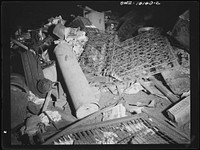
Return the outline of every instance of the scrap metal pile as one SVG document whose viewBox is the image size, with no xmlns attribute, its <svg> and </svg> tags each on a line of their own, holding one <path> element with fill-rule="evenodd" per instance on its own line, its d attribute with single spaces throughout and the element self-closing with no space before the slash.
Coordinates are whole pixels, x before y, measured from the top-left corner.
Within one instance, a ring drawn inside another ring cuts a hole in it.
<svg viewBox="0 0 200 150">
<path fill-rule="evenodd" d="M 23 33 L 19 30 L 15 33 L 15 37 L 11 39 L 11 45 L 12 51 L 19 50 L 22 61 L 25 77 L 26 84 L 20 87 L 25 90 L 28 97 L 27 112 L 24 119 L 19 129 L 16 129 L 18 133 L 18 140 L 25 144 L 51 144 L 58 145 L 81 144 L 185 144 L 190 142 L 189 137 L 178 128 L 190 123 L 190 116 L 188 98 L 190 94 L 190 87 L 189 83 L 190 79 L 189 53 L 178 47 L 172 46 L 166 35 L 161 28 L 147 27 L 142 28 L 139 27 L 138 34 L 121 42 L 120 36 L 114 27 L 108 27 L 112 32 L 106 30 L 102 31 L 92 24 L 93 21 L 85 17 L 77 16 L 68 26 L 65 26 L 66 21 L 60 17 L 50 18 L 48 23 L 41 28 Z M 64 81 L 57 77 L 57 61 Z M 12 90 L 20 84 L 12 78 Z M 171 111 L 177 105 L 181 105 L 178 112 Z M 164 115 L 165 109 L 170 107 L 168 116 Z M 25 135 L 28 139 L 28 143 L 21 140 Z M 186 100 L 188 103 L 183 107 L 180 103 Z M 50 58 L 53 53 L 57 60 Z M 63 84 L 67 86 L 67 90 L 63 88 Z M 53 27 L 53 32 L 48 30 Z M 92 10 L 91 13 L 97 13 Z M 173 126 L 169 128 L 169 124 Z"/>
</svg>

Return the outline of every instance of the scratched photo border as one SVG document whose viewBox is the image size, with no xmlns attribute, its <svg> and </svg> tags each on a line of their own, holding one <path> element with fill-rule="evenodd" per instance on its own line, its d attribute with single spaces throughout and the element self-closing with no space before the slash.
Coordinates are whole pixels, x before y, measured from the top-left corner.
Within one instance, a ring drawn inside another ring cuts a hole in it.
<svg viewBox="0 0 200 150">
<path fill-rule="evenodd" d="M 1 52 L 2 56 L 2 70 L 1 77 L 2 84 L 1 88 L 2 93 L 1 126 L 2 124 L 1 133 L 1 145 L 3 149 L 19 149 L 36 148 L 45 149 L 43 148 L 54 149 L 62 149 L 60 148 L 67 149 L 79 149 L 77 148 L 86 149 L 100 149 L 104 148 L 113 149 L 135 149 L 133 148 L 142 149 L 155 149 L 178 148 L 186 149 L 195 148 L 199 148 L 199 89 L 199 6 L 199 2 L 194 1 L 188 2 L 181 1 L 179 2 L 169 2 L 157 1 L 161 3 L 162 7 L 166 7 L 164 5 L 177 7 L 179 3 L 185 3 L 188 7 L 190 11 L 190 55 L 191 61 L 190 66 L 191 72 L 190 76 L 191 82 L 191 144 L 187 145 L 182 144 L 178 145 L 100 145 L 84 145 L 78 146 L 74 145 L 56 146 L 44 146 L 40 145 L 22 146 L 10 145 L 11 141 L 10 136 L 11 135 L 10 130 L 10 124 L 11 126 L 10 117 L 10 63 L 9 58 L 10 52 L 9 54 L 10 40 L 10 26 L 12 25 L 12 21 L 7 18 L 11 12 L 8 12 L 7 8 L 9 7 L 9 3 L 3 2 L 2 5 L 1 29 L 1 37 L 2 48 Z M 119 3 L 123 1 L 110 1 L 109 0 L 109 4 L 115 3 Z M 126 4 L 122 3 L 124 4 L 119 7 L 122 7 Z M 105 5 L 108 3 L 104 1 Z M 144 7 L 140 5 L 139 7 Z M 169 17 L 165 19 L 170 19 Z M 97 2 L 92 2 L 95 3 Z"/>
</svg>

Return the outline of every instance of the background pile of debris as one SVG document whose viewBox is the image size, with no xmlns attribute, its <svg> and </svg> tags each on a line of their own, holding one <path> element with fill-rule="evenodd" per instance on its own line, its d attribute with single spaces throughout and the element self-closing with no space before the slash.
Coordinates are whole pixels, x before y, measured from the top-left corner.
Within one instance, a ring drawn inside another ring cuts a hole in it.
<svg viewBox="0 0 200 150">
<path fill-rule="evenodd" d="M 22 25 L 14 31 L 10 38 L 11 64 L 10 68 L 11 72 L 11 112 L 12 144 L 34 145 L 37 144 L 52 144 L 59 145 L 96 143 L 97 144 L 114 144 L 118 143 L 129 144 L 167 144 L 188 143 L 190 139 L 190 74 L 189 19 L 189 10 L 183 7 L 173 15 L 175 19 L 169 19 L 172 21 L 167 27 L 162 25 L 162 21 L 165 17 L 158 13 L 163 11 L 159 9 L 134 8 L 120 13 L 114 10 L 107 9 L 109 5 L 103 10 L 95 10 L 88 6 L 78 5 L 72 2 L 81 13 L 74 15 L 68 9 L 68 16 L 62 16 L 58 14 L 50 18 L 44 23 L 45 19 L 41 21 L 42 25 L 32 29 L 28 29 Z M 132 119 L 132 126 L 130 123 L 132 117 L 136 117 L 136 120 Z M 123 124 L 123 120 L 127 120 L 127 124 Z M 153 137 L 153 142 L 149 136 Z"/>
</svg>

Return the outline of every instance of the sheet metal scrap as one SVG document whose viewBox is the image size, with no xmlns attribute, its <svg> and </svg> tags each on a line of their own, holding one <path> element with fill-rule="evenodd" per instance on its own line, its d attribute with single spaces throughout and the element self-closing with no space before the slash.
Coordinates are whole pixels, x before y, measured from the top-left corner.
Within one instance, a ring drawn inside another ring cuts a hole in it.
<svg viewBox="0 0 200 150">
<path fill-rule="evenodd" d="M 156 30 L 150 30 L 146 32 L 145 32 L 123 42 L 118 46 L 116 44 L 116 47 L 113 53 L 113 58 L 111 62 L 109 63 L 113 66 L 110 68 L 112 68 L 111 72 L 112 72 L 121 78 L 125 81 L 129 81 L 137 78 L 146 77 L 159 73 L 166 69 L 171 68 L 177 65 L 177 61 L 176 58 L 168 41 L 165 37 L 161 35 L 161 33 L 159 29 L 154 29 Z"/>
<path fill-rule="evenodd" d="M 108 121 L 102 122 L 71 129 L 64 133 L 62 135 L 47 142 L 44 144 L 51 144 L 55 143 L 58 144 L 58 143 L 62 144 L 71 139 L 73 139 L 74 144 L 126 144 L 132 141 L 131 143 L 134 144 L 187 144 L 189 143 L 189 139 L 182 134 L 177 131 L 176 131 L 171 128 L 166 127 L 163 123 L 159 122 L 154 119 L 151 121 L 143 114 L 138 114 L 140 115 L 136 115 Z"/>
</svg>

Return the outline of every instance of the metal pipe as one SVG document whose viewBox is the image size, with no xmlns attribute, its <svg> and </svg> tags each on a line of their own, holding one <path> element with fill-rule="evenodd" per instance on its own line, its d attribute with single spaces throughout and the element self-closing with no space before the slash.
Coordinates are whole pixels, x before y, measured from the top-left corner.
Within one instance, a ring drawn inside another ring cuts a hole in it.
<svg viewBox="0 0 200 150">
<path fill-rule="evenodd" d="M 79 119 L 89 115 L 99 110 L 99 106 L 95 97 L 94 93 L 92 93 L 91 89 L 85 76 L 81 68 L 73 51 L 71 46 L 69 46 L 67 42 L 63 41 L 55 47 L 54 52 L 56 56 L 59 65 L 66 85 L 68 89 L 70 95 L 74 106 L 76 111 L 76 115 Z"/>
</svg>

